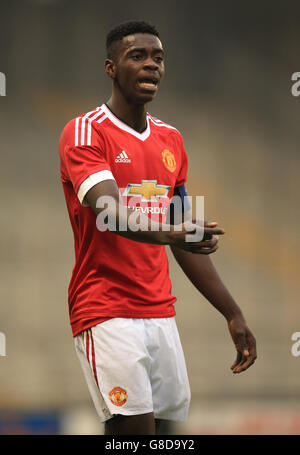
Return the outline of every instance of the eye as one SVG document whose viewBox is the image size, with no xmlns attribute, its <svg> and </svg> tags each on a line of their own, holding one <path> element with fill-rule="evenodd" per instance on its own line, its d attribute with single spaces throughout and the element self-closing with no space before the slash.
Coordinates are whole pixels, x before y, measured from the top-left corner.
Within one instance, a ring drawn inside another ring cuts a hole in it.
<svg viewBox="0 0 300 455">
<path fill-rule="evenodd" d="M 140 60 L 142 57 L 142 55 L 140 54 L 134 54 L 133 56 L 132 54 L 132 59 L 136 61 Z"/>
<path fill-rule="evenodd" d="M 155 57 L 155 59 L 154 60 L 158 63 L 162 63 L 163 61 L 163 57 Z"/>
</svg>

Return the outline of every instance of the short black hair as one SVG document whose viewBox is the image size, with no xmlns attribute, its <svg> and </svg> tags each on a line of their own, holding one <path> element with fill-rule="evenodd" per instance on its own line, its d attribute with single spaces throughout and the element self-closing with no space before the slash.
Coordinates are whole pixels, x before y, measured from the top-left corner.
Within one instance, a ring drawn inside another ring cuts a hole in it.
<svg viewBox="0 0 300 455">
<path fill-rule="evenodd" d="M 152 25 L 144 21 L 130 21 L 121 24 L 115 27 L 109 31 L 106 38 L 106 42 L 107 58 L 111 59 L 115 56 L 116 43 L 121 40 L 126 36 L 138 33 L 145 33 L 154 35 L 159 38 L 159 34 L 156 28 Z"/>
</svg>

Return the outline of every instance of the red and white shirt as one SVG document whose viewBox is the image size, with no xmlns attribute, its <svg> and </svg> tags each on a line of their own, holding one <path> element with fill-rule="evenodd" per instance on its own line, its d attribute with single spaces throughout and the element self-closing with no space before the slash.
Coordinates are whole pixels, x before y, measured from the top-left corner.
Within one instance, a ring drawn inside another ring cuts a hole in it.
<svg viewBox="0 0 300 455">
<path fill-rule="evenodd" d="M 74 234 L 75 262 L 69 286 L 69 312 L 73 336 L 111 317 L 145 318 L 170 317 L 175 315 L 174 303 L 176 299 L 171 292 L 167 255 L 164 246 L 138 242 L 124 238 L 111 231 L 100 232 L 96 225 L 96 215 L 84 200 L 86 193 L 96 184 L 107 179 L 115 179 L 122 195 L 124 204 L 142 212 L 151 218 L 161 221 L 165 220 L 167 210 L 175 188 L 185 183 L 187 176 L 187 158 L 181 135 L 175 128 L 147 114 L 147 127 L 141 134 L 120 120 L 104 104 L 99 107 L 70 121 L 65 127 L 61 135 L 59 147 L 61 167 L 61 177 L 69 215 Z"/>
</svg>

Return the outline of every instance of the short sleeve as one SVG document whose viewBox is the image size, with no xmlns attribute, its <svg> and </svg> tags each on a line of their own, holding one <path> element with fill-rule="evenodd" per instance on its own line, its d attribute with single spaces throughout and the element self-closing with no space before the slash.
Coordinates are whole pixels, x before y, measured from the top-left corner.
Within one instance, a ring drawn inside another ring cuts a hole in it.
<svg viewBox="0 0 300 455">
<path fill-rule="evenodd" d="M 81 184 L 90 176 L 100 172 L 101 171 L 111 171 L 110 167 L 103 153 L 99 148 L 86 146 L 84 147 L 71 147 L 67 145 L 65 148 L 65 161 L 66 167 L 70 181 L 71 181 L 75 191 L 77 194 Z"/>
<path fill-rule="evenodd" d="M 182 185 L 186 182 L 187 178 L 188 160 L 182 137 L 180 133 L 179 132 L 177 136 L 178 138 L 178 144 L 181 154 L 181 161 L 179 170 L 175 185 L 175 187 L 178 187 Z"/>
<path fill-rule="evenodd" d="M 93 141 L 92 145 L 75 146 L 73 136 L 74 138 L 74 125 L 71 121 L 66 127 L 62 134 L 60 142 L 61 167 L 62 171 L 62 180 L 71 182 L 75 192 L 77 195 L 81 204 L 86 205 L 83 201 L 86 193 L 91 187 L 104 180 L 110 179 L 114 179 L 109 164 L 106 159 L 104 148 L 104 144 L 100 137 Z"/>
</svg>

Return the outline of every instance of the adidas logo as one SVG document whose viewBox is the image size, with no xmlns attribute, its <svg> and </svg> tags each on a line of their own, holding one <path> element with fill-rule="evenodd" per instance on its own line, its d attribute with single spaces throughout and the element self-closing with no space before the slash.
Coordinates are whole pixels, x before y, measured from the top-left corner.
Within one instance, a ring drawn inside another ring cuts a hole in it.
<svg viewBox="0 0 300 455">
<path fill-rule="evenodd" d="M 115 162 L 118 163 L 130 163 L 131 161 L 131 160 L 128 156 L 126 152 L 124 150 L 116 157 Z"/>
</svg>

